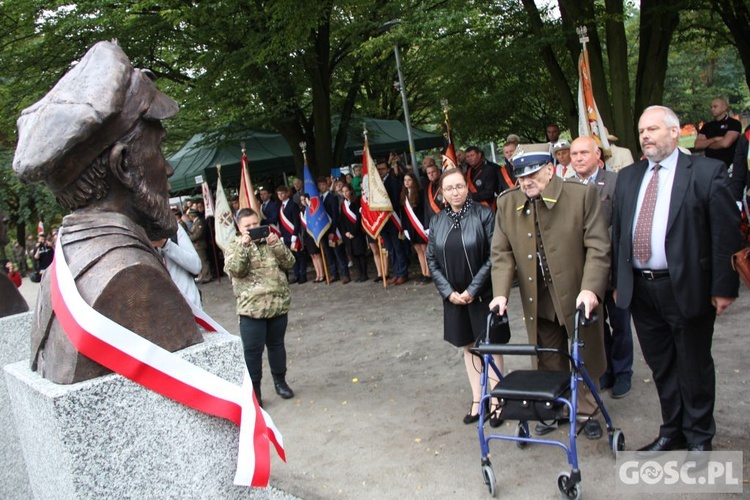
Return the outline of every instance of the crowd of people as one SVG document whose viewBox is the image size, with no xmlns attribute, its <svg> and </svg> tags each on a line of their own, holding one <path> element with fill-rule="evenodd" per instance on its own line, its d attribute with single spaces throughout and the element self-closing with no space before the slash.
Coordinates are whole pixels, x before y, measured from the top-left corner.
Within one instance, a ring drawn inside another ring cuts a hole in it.
<svg viewBox="0 0 750 500">
<path fill-rule="evenodd" d="M 648 451 L 711 450 L 715 426 L 713 418 L 715 387 L 711 343 L 714 320 L 737 298 L 739 282 L 728 258 L 741 247 L 739 203 L 748 184 L 747 153 L 750 126 L 743 132 L 728 114 L 726 102 L 719 98 L 711 104 L 715 120 L 700 129 L 696 146 L 706 154 L 691 156 L 678 148 L 680 121 L 671 109 L 659 106 L 647 107 L 639 121 L 639 138 L 643 156 L 638 162 L 613 148 L 605 150 L 591 137 L 563 140 L 558 125 L 547 126 L 547 144 L 526 145 L 515 135 L 508 136 L 500 165 L 488 160 L 479 146 L 457 151 L 457 166 L 445 169 L 436 157 L 424 156 L 420 168 L 401 163 L 397 155 L 376 159 L 375 166 L 394 211 L 376 239 L 369 236 L 362 227 L 361 200 L 364 174 L 358 165 L 342 178 L 318 177 L 318 199 L 303 191 L 303 182 L 260 189 L 260 210 L 240 209 L 237 196 L 229 200 L 239 232 L 224 253 L 214 242 L 213 217 L 205 217 L 205 202 L 198 196 L 172 213 L 178 223 L 176 234 L 150 242 L 184 296 L 201 308 L 200 286 L 226 273 L 232 280 L 245 356 L 257 400 L 261 402 L 261 358 L 266 348 L 276 393 L 287 400 L 295 395 L 286 381 L 285 334 L 293 284 L 371 282 L 393 285 L 434 283 L 444 306 L 444 340 L 462 349 L 473 400 L 463 423 L 477 422 L 481 397 L 478 360 L 469 348 L 486 335 L 486 318 L 493 308 L 500 314 L 522 314 L 530 343 L 565 351 L 573 329 L 574 310 L 582 306 L 587 317 L 596 311 L 598 319 L 582 331 L 584 361 L 598 389 L 618 399 L 630 393 L 633 361 L 631 318 L 659 395 L 663 421 L 655 440 L 640 449 Z M 31 267 L 41 275 L 54 257 L 54 235 L 39 234 L 37 242 L 15 243 L 7 272 L 23 276 Z M 586 438 L 603 437 L 591 391 L 581 390 L 577 416 Z M 306 231 L 308 211 L 321 208 L 329 215 L 330 225 L 318 243 Z M 534 365 L 541 370 L 570 370 L 568 359 L 547 352 L 539 355 Z M 488 410 L 490 426 L 502 424 L 502 407 L 495 400 Z M 521 311 L 507 311 L 509 294 L 517 286 L 523 305 Z M 542 436 L 568 420 L 537 424 L 534 432 Z M 488 335 L 491 342 L 507 335 L 507 323 Z M 252 232 L 263 224 L 275 227 L 270 234 Z M 315 278 L 307 279 L 310 262 Z"/>
</svg>

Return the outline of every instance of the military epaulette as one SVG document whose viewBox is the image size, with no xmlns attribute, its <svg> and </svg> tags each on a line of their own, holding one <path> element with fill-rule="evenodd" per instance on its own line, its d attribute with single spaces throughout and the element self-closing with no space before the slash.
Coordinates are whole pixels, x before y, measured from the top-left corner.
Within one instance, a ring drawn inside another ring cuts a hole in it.
<svg viewBox="0 0 750 500">
<path fill-rule="evenodd" d="M 520 190 L 520 186 L 515 186 L 504 191 L 497 196 L 498 201 L 501 197 L 513 192 Z"/>
</svg>

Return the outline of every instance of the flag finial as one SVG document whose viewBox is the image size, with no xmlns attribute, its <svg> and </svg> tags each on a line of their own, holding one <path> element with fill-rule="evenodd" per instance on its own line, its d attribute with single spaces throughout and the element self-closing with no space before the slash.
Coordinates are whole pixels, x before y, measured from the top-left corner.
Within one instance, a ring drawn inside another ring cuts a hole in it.
<svg viewBox="0 0 750 500">
<path fill-rule="evenodd" d="M 239 144 L 241 144 L 241 151 L 243 155 L 246 153 L 245 144 L 245 142 L 243 141 Z"/>
<path fill-rule="evenodd" d="M 585 26 L 580 26 L 576 28 L 576 31 L 579 36 L 579 40 L 581 44 L 585 47 L 586 43 L 590 40 L 589 39 L 587 35 L 587 27 Z"/>
<path fill-rule="evenodd" d="M 217 170 L 217 174 L 220 179 L 220 177 L 221 173 L 220 175 L 221 164 L 219 163 L 217 163 L 216 166 Z"/>
<path fill-rule="evenodd" d="M 363 124 L 363 136 L 365 141 L 369 140 L 368 139 L 368 130 L 367 132 L 366 124 Z"/>
<path fill-rule="evenodd" d="M 299 143 L 299 145 L 303 155 L 304 163 L 307 164 L 306 147 L 306 143 L 307 142 L 303 141 Z"/>
</svg>

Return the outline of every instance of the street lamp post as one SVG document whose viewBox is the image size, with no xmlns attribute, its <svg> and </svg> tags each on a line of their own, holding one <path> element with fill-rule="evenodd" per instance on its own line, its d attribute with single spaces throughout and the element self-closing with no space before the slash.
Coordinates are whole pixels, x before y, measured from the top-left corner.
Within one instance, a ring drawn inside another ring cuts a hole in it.
<svg viewBox="0 0 750 500">
<path fill-rule="evenodd" d="M 400 52 L 397 42 L 394 46 L 394 52 L 396 64 L 400 91 L 401 95 L 408 141 L 413 170 L 417 183 L 421 185 L 421 181 L 416 160 L 416 155 L 410 119 L 409 109 L 407 99 L 405 86 L 401 66 Z M 394 26 L 400 24 L 401 20 L 393 20 L 386 23 L 380 28 L 387 32 Z"/>
</svg>

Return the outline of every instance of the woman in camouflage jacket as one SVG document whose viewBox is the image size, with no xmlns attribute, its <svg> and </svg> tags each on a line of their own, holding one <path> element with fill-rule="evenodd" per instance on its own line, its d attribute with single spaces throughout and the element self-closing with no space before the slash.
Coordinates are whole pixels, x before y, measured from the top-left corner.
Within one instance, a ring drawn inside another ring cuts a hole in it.
<svg viewBox="0 0 750 500">
<path fill-rule="evenodd" d="M 295 259 L 291 252 L 273 232 L 265 238 L 253 240 L 248 233 L 250 229 L 260 226 L 258 214 L 250 209 L 241 209 L 237 214 L 237 223 L 240 231 L 225 253 L 225 271 L 232 279 L 233 290 L 237 300 L 237 309 L 245 360 L 258 402 L 262 406 L 261 394 L 262 358 L 264 348 L 268 347 L 268 360 L 277 394 L 286 399 L 292 398 L 294 393 L 285 381 L 286 369 L 286 353 L 284 341 L 291 299 L 287 278 L 285 272 L 293 267 Z"/>
</svg>

